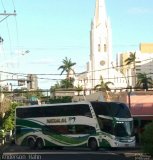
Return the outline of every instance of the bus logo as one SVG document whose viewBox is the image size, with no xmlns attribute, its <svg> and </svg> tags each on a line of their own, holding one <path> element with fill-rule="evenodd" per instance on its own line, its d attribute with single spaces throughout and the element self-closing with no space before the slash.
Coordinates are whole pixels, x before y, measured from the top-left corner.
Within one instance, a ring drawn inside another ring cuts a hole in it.
<svg viewBox="0 0 153 160">
<path fill-rule="evenodd" d="M 66 123 L 66 121 L 67 123 L 66 118 L 60 118 L 62 119 L 57 118 L 55 119 L 47 119 L 47 123 Z"/>
</svg>

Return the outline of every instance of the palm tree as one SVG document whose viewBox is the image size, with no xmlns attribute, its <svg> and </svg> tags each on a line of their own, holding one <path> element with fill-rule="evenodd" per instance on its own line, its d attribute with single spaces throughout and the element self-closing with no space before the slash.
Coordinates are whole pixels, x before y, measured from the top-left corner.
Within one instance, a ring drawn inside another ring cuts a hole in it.
<svg viewBox="0 0 153 160">
<path fill-rule="evenodd" d="M 65 89 L 72 88 L 74 87 L 73 82 L 74 84 L 74 78 L 69 78 L 71 79 L 64 79 L 60 81 L 60 84 L 61 88 L 67 88 Z"/>
<path fill-rule="evenodd" d="M 50 90 L 51 92 L 55 92 L 55 90 L 60 88 L 60 83 L 58 82 L 53 86 L 51 86 Z"/>
<path fill-rule="evenodd" d="M 127 64 L 125 65 L 129 65 L 133 63 L 135 69 L 135 64 L 136 56 L 136 52 L 132 53 L 131 51 L 130 54 L 129 58 L 127 58 L 124 62 Z"/>
<path fill-rule="evenodd" d="M 61 76 L 63 73 L 64 72 L 68 73 L 67 74 L 67 78 L 69 78 L 70 72 L 71 71 L 73 71 L 73 74 L 74 72 L 75 71 L 71 68 L 75 65 L 77 64 L 75 63 L 73 63 L 70 58 L 69 60 L 66 56 L 65 59 L 63 59 L 62 63 L 63 61 L 63 65 L 62 65 L 58 68 L 59 69 L 57 70 L 62 69 Z"/>
<path fill-rule="evenodd" d="M 136 85 L 136 75 L 135 66 L 136 56 L 136 52 L 132 53 L 131 51 L 130 54 L 129 58 L 125 59 L 125 61 L 123 61 L 127 64 L 125 65 L 129 65 L 133 64 L 134 76 L 134 78 L 135 76 L 134 81 Z M 129 77 L 128 76 L 128 78 L 129 78 Z M 129 80 L 128 81 L 129 83 Z M 129 84 L 128 83 L 128 85 L 129 85 Z"/>
<path fill-rule="evenodd" d="M 75 86 L 75 90 L 78 92 L 78 96 L 79 96 L 81 91 L 83 91 L 83 86 L 82 86 L 78 84 L 79 85 Z"/>
<path fill-rule="evenodd" d="M 101 80 L 100 84 L 97 85 L 93 88 L 98 89 L 99 88 L 101 90 L 105 92 L 107 91 L 111 91 L 111 89 L 107 86 L 110 84 L 114 85 L 114 83 L 113 82 L 109 82 L 108 80 L 108 82 L 104 82 L 103 78 L 102 77 L 101 75 L 100 80 Z"/>
<path fill-rule="evenodd" d="M 152 86 L 153 85 L 153 81 L 151 77 L 147 77 L 147 74 L 145 73 L 139 73 L 137 76 L 137 82 L 136 86 L 146 90 L 148 90 L 149 86 Z"/>
</svg>

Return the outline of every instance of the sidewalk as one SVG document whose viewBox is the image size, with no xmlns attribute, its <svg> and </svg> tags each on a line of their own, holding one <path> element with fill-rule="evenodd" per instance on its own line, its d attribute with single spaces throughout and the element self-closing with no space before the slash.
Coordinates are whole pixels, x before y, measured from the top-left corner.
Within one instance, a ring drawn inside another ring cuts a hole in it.
<svg viewBox="0 0 153 160">
<path fill-rule="evenodd" d="M 9 144 L 10 146 L 10 142 L 5 142 L 5 144 L 1 144 L 0 142 L 0 155 L 2 155 L 4 151 L 8 146 Z"/>
</svg>

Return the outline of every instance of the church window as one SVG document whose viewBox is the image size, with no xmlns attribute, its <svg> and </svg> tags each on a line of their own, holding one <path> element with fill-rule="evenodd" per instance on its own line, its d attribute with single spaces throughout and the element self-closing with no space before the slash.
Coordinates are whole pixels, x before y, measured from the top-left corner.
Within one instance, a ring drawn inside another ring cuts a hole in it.
<svg viewBox="0 0 153 160">
<path fill-rule="evenodd" d="M 107 52 L 107 47 L 105 43 L 104 46 L 104 52 Z"/>
<path fill-rule="evenodd" d="M 102 45 L 98 44 L 98 52 L 102 51 L 101 50 L 101 46 Z"/>
</svg>

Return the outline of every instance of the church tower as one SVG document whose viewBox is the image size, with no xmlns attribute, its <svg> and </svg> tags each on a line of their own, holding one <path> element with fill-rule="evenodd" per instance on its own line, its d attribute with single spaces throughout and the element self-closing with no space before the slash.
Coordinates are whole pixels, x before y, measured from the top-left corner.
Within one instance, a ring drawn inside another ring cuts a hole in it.
<svg viewBox="0 0 153 160">
<path fill-rule="evenodd" d="M 107 81 L 111 81 L 109 79 L 110 75 L 109 68 L 111 68 L 112 54 L 112 36 L 110 22 L 107 16 L 105 4 L 105 0 L 96 0 L 96 4 L 94 17 L 92 23 L 91 22 L 90 41 L 90 52 L 89 71 L 89 76 L 92 81 L 91 83 L 91 87 L 94 88 L 95 86 L 95 85 L 99 84 L 100 80 L 100 76 L 102 76 L 105 82 Z"/>
</svg>

